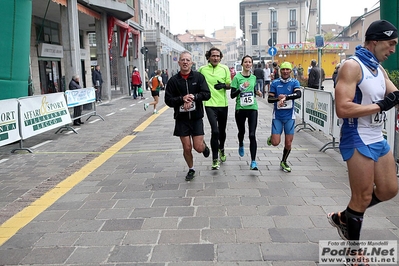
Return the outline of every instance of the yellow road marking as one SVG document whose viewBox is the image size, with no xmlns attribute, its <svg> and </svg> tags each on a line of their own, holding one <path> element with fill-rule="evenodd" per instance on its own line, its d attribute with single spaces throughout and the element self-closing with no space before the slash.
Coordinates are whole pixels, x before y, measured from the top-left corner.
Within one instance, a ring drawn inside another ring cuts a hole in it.
<svg viewBox="0 0 399 266">
<path fill-rule="evenodd" d="M 168 106 L 164 106 L 161 110 L 158 111 L 158 114 L 154 114 L 151 116 L 145 121 L 134 130 L 134 131 L 139 132 L 143 131 L 148 125 L 152 123 L 155 119 L 169 108 Z"/>
<path fill-rule="evenodd" d="M 124 147 L 137 136 L 132 135 L 128 135 L 118 142 L 103 152 L 76 172 L 74 173 L 58 184 L 52 189 L 47 192 L 38 199 L 25 208 L 3 223 L 0 227 L 0 246 L 2 245 L 20 230 L 64 195 L 83 180 L 90 174 L 103 164 L 109 159 L 120 151 Z M 167 106 L 161 109 L 158 114 L 153 115 L 137 127 L 134 131 L 142 131 L 152 123 L 157 117 L 168 109 Z"/>
</svg>

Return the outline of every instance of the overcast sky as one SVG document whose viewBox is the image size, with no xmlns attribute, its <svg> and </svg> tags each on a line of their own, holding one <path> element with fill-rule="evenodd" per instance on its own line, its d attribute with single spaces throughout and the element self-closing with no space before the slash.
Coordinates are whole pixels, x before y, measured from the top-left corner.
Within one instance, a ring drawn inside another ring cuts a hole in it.
<svg viewBox="0 0 399 266">
<path fill-rule="evenodd" d="M 205 34 L 208 36 L 216 30 L 221 29 L 225 26 L 236 26 L 239 30 L 239 3 L 243 0 L 199 0 L 169 0 L 170 6 L 171 34 L 182 34 L 188 29 L 205 29 Z M 374 5 L 380 1 L 377 0 L 321 0 L 321 18 L 322 24 L 338 24 L 342 26 L 348 26 L 351 16 L 361 16 L 364 12 L 364 8 L 370 9 L 377 7 Z"/>
</svg>

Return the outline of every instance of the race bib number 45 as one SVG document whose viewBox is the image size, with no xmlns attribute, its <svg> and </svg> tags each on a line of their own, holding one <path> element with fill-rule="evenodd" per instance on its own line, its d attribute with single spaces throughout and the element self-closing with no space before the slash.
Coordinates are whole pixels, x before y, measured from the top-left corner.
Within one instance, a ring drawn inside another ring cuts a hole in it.
<svg viewBox="0 0 399 266">
<path fill-rule="evenodd" d="M 253 105 L 254 103 L 254 93 L 252 92 L 243 92 L 241 93 L 240 94 L 240 105 L 242 106 L 246 106 Z"/>
</svg>

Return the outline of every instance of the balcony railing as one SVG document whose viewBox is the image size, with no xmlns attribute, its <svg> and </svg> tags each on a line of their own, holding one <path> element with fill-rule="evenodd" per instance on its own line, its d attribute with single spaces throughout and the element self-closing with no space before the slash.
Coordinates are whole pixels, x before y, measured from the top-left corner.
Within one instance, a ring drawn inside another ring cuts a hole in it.
<svg viewBox="0 0 399 266">
<path fill-rule="evenodd" d="M 269 22 L 269 30 L 270 32 L 273 28 L 273 31 L 277 31 L 279 27 L 278 26 L 278 22 L 276 21 L 272 21 L 274 22 Z"/>
<path fill-rule="evenodd" d="M 291 20 L 287 22 L 287 28 L 290 30 L 296 30 L 298 28 L 298 24 L 296 20 Z"/>
</svg>

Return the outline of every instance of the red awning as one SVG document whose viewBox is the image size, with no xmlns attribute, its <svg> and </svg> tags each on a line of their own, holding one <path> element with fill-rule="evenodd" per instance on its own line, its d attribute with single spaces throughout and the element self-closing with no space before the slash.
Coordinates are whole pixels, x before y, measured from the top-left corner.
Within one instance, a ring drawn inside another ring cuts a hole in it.
<svg viewBox="0 0 399 266">
<path fill-rule="evenodd" d="M 77 2 L 77 7 L 80 12 L 95 18 L 95 19 L 100 20 L 101 20 L 101 15 L 98 13 L 78 3 Z M 66 6 L 67 6 L 67 0 L 51 0 L 54 2 L 61 5 Z"/>
<path fill-rule="evenodd" d="M 119 33 L 120 39 L 119 41 L 121 54 L 119 55 L 125 57 L 127 53 L 128 43 L 129 37 L 129 33 L 131 33 L 137 37 L 135 37 L 136 43 L 136 47 L 137 47 L 140 34 L 141 33 L 137 30 L 131 27 L 126 23 L 114 17 L 110 16 L 108 18 L 108 48 L 111 49 L 112 45 L 113 30 L 115 25 L 119 27 Z"/>
</svg>

